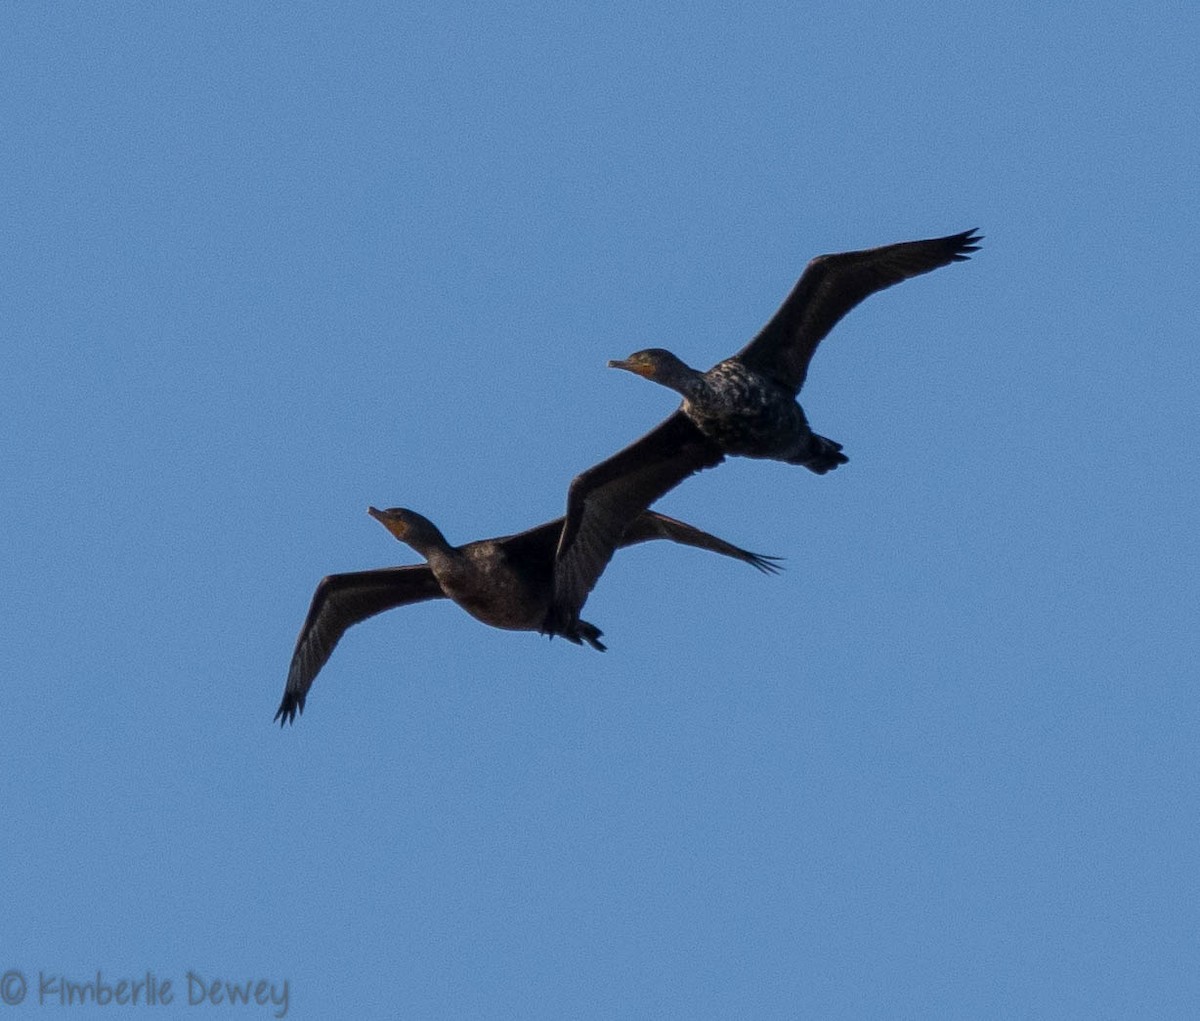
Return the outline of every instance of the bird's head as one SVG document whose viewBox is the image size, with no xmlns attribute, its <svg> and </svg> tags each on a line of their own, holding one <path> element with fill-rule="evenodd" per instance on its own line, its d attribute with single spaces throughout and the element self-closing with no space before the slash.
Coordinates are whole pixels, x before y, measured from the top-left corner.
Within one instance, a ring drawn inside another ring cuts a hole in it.
<svg viewBox="0 0 1200 1021">
<path fill-rule="evenodd" d="M 662 348 L 651 348 L 638 351 L 621 360 L 611 360 L 607 363 L 609 368 L 619 368 L 651 380 L 671 386 L 675 380 L 686 379 L 696 373 L 672 353 Z"/>
<path fill-rule="evenodd" d="M 445 545 L 445 539 L 435 525 L 426 518 L 418 513 L 405 508 L 392 508 L 380 510 L 372 506 L 368 508 L 368 513 L 383 525 L 394 537 L 418 550 L 422 550 L 430 544 Z"/>
<path fill-rule="evenodd" d="M 678 361 L 672 353 L 662 348 L 651 348 L 634 352 L 625 359 L 611 360 L 607 363 L 608 367 L 622 369 L 653 380 L 664 365 L 674 361 Z"/>
</svg>

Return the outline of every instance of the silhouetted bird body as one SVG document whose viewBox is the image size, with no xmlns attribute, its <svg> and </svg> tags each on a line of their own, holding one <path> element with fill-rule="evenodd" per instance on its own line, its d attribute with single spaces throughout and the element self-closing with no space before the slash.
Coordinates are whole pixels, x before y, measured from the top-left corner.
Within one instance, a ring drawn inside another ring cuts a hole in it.
<svg viewBox="0 0 1200 1021">
<path fill-rule="evenodd" d="M 847 459 L 837 456 L 831 463 L 825 454 L 829 447 L 839 451 L 841 446 L 813 435 L 803 410 L 790 391 L 766 375 L 750 370 L 738 358 L 730 358 L 702 373 L 693 371 L 679 391 L 684 398 L 680 409 L 703 435 L 718 446 L 723 454 L 784 461 L 804 465 L 821 474 Z M 629 368 L 630 360 L 610 363 L 610 367 Z M 670 353 L 654 351 L 656 358 Z"/>
<path fill-rule="evenodd" d="M 757 335 L 741 351 L 702 373 L 661 347 L 643 350 L 608 364 L 642 376 L 678 392 L 684 400 L 677 411 L 639 440 L 577 476 L 570 485 L 565 521 L 556 552 L 553 604 L 543 627 L 549 632 L 569 626 L 610 558 L 628 522 L 693 473 L 717 465 L 728 455 L 781 460 L 823 474 L 848 461 L 839 443 L 814 433 L 796 399 L 818 344 L 849 310 L 873 293 L 936 268 L 969 258 L 980 238 L 974 230 L 949 236 L 817 257 L 811 261 L 782 305 Z"/>
<path fill-rule="evenodd" d="M 413 511 L 397 508 L 381 511 L 371 507 L 369 513 L 397 537 L 425 557 L 425 564 L 332 575 L 319 582 L 295 647 L 282 700 L 274 719 L 290 723 L 303 709 L 310 686 L 348 628 L 381 612 L 431 599 L 449 598 L 482 623 L 505 630 L 542 630 L 553 592 L 553 555 L 562 524 L 561 518 L 515 535 L 451 546 L 432 522 Z M 681 521 L 649 511 L 636 517 L 624 532 L 620 547 L 661 538 L 711 551 L 746 562 L 765 573 L 779 570 L 773 559 L 749 552 Z M 599 628 L 578 618 L 554 632 L 574 643 L 604 650 Z"/>
</svg>

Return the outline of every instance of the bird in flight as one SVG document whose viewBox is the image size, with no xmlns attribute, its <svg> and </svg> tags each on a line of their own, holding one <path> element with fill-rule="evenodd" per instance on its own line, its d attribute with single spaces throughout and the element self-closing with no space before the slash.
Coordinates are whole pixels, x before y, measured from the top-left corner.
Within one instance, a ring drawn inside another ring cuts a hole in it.
<svg viewBox="0 0 1200 1021">
<path fill-rule="evenodd" d="M 657 427 L 614 455 L 578 475 L 570 484 L 565 520 L 556 551 L 553 599 L 542 630 L 556 632 L 570 627 L 620 541 L 627 524 L 691 474 L 718 464 L 728 455 L 779 460 L 823 474 L 848 461 L 839 443 L 813 432 L 797 399 L 817 346 L 843 316 L 872 293 L 954 262 L 966 261 L 982 237 L 972 230 L 947 236 L 813 258 L 777 312 L 743 349 L 704 372 L 693 369 L 669 351 L 654 347 L 608 363 L 675 390 L 684 398 L 680 407 Z"/>
<path fill-rule="evenodd" d="M 400 507 L 381 511 L 371 507 L 368 512 L 398 538 L 426 558 L 427 563 L 326 576 L 318 585 L 294 649 L 283 696 L 275 717 L 281 726 L 303 711 L 308 691 L 346 629 L 381 612 L 432 599 L 449 598 L 481 622 L 508 630 L 541 630 L 551 597 L 554 549 L 563 524 L 560 518 L 518 534 L 451 546 L 437 527 L 421 514 Z M 620 548 L 660 538 L 714 552 L 746 562 L 766 574 L 779 571 L 775 558 L 749 552 L 688 524 L 648 510 L 631 520 L 617 544 Z M 556 633 L 576 644 L 587 643 L 602 652 L 601 630 L 578 618 Z"/>
</svg>

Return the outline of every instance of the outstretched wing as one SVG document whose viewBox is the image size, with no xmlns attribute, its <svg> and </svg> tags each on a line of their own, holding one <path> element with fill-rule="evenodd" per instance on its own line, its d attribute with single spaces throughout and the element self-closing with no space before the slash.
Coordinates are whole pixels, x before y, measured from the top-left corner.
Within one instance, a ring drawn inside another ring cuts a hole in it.
<svg viewBox="0 0 1200 1021">
<path fill-rule="evenodd" d="M 804 382 L 814 349 L 844 315 L 871 294 L 918 275 L 954 262 L 967 260 L 982 238 L 974 229 L 946 237 L 893 244 L 872 249 L 819 256 L 811 261 L 782 305 L 752 341 L 736 355 L 748 367 L 768 375 L 798 393 Z"/>
<path fill-rule="evenodd" d="M 782 558 L 759 554 L 743 549 L 685 522 L 649 510 L 643 512 L 628 528 L 620 543 L 622 548 L 646 541 L 662 539 L 707 550 L 748 563 L 763 573 L 779 573 L 782 569 L 777 562 Z"/>
<path fill-rule="evenodd" d="M 724 456 L 719 447 L 703 435 L 680 410 L 675 412 L 656 428 L 621 451 L 577 476 L 570 484 L 565 522 L 559 540 L 555 563 L 554 594 L 545 629 L 553 634 L 575 623 L 587 597 L 634 520 L 654 502 L 693 473 L 720 463 Z"/>
<path fill-rule="evenodd" d="M 383 611 L 430 599 L 445 596 L 429 567 L 423 564 L 332 575 L 326 577 L 318 584 L 295 647 L 282 700 L 275 717 L 281 724 L 293 722 L 297 712 L 302 714 L 307 694 L 315 678 L 348 628 Z"/>
</svg>

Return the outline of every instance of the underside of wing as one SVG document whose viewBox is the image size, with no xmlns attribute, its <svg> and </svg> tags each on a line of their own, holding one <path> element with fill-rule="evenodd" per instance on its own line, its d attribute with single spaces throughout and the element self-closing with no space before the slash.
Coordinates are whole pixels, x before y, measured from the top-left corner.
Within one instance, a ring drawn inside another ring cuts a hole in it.
<svg viewBox="0 0 1200 1021">
<path fill-rule="evenodd" d="M 620 452 L 577 476 L 570 486 L 567 510 L 555 562 L 555 593 L 546 629 L 553 632 L 576 621 L 584 602 L 635 519 L 654 502 L 693 473 L 720 463 L 724 457 L 719 447 L 701 434 L 681 411 L 677 411 L 656 428 Z"/>
<path fill-rule="evenodd" d="M 297 712 L 302 714 L 307 694 L 315 678 L 348 628 L 381 612 L 444 595 L 428 566 L 422 564 L 326 576 L 318 585 L 295 647 L 282 701 L 274 718 L 282 724 L 293 722 Z"/>
<path fill-rule="evenodd" d="M 966 261 L 982 237 L 973 230 L 941 238 L 899 243 L 866 250 L 819 256 L 811 261 L 787 298 L 757 336 L 736 355 L 746 366 L 770 376 L 797 393 L 804 382 L 810 360 L 819 343 L 848 311 L 872 294 L 910 278 L 957 261 Z"/>
<path fill-rule="evenodd" d="M 506 536 L 493 540 L 503 546 L 509 556 L 531 564 L 544 561 L 548 568 L 552 567 L 555 549 L 561 535 L 564 518 L 561 517 L 522 532 Z"/>
<path fill-rule="evenodd" d="M 775 562 L 781 558 L 757 554 L 739 547 L 692 525 L 648 509 L 637 517 L 627 530 L 620 544 L 621 548 L 656 539 L 670 540 L 676 543 L 710 551 L 745 562 L 765 573 L 776 573 L 783 569 Z"/>
</svg>

